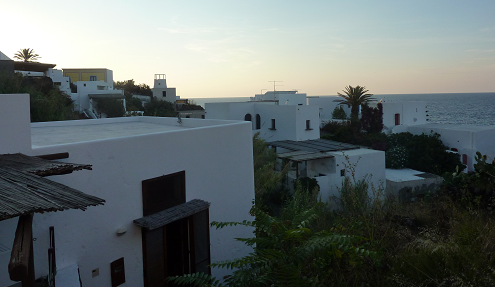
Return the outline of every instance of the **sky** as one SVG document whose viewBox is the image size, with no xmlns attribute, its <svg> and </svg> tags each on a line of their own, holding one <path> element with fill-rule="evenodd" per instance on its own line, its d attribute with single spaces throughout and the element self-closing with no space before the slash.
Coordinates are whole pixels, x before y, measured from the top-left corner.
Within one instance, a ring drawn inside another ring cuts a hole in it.
<svg viewBox="0 0 495 287">
<path fill-rule="evenodd" d="M 154 74 L 166 74 L 168 87 L 175 87 L 180 98 L 225 97 L 246 97 L 274 89 L 272 81 L 277 81 L 275 90 L 297 90 L 310 96 L 323 95 L 335 95 L 349 85 L 365 86 L 373 94 L 495 92 L 495 0 L 458 1 L 454 0 L 379 1 L 281 0 L 219 1 L 115 0 L 87 0 L 83 1 L 63 0 L 23 0 L 21 6 L 18 1 L 0 0 L 0 51 L 12 58 L 20 48 L 31 48 L 41 56 L 40 62 L 56 64 L 58 68 L 107 68 L 113 70 L 114 81 L 133 80 L 153 86 Z"/>
</svg>

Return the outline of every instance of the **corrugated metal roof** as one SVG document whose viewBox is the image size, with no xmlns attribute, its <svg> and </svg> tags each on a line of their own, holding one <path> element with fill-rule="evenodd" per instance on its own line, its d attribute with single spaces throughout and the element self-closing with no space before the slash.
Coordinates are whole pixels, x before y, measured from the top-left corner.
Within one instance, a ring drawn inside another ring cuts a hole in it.
<svg viewBox="0 0 495 287">
<path fill-rule="evenodd" d="M 210 203 L 199 199 L 194 199 L 187 202 L 164 210 L 135 220 L 134 221 L 135 224 L 146 229 L 151 230 L 164 226 L 170 223 L 190 216 L 194 214 L 209 208 Z"/>
<path fill-rule="evenodd" d="M 79 209 L 84 210 L 89 206 L 94 206 L 102 204 L 106 201 L 94 196 L 88 195 L 82 192 L 64 185 L 33 174 L 8 167 L 0 167 L 0 220 L 6 219 L 35 212 L 44 212 L 71 209 Z"/>
<path fill-rule="evenodd" d="M 269 142 L 268 144 L 275 147 L 279 147 L 295 151 L 323 152 L 349 150 L 354 149 L 358 149 L 361 147 L 350 144 L 333 141 L 322 139 L 318 139 L 314 140 L 296 141 L 288 140 Z"/>
<path fill-rule="evenodd" d="M 74 171 L 83 169 L 92 170 L 91 165 L 87 164 L 80 164 L 66 163 L 42 159 L 37 157 L 29 156 L 19 153 L 15 154 L 6 154 L 0 155 L 0 167 L 6 167 L 21 171 L 22 171 L 41 176 L 60 175 L 70 173 Z"/>
<path fill-rule="evenodd" d="M 294 151 L 292 152 L 282 153 L 278 154 L 279 159 L 280 158 L 287 158 L 293 161 L 295 161 L 299 162 L 312 160 L 328 158 L 332 158 L 335 156 L 326 153 L 324 152 L 316 152 L 298 151 Z"/>
</svg>

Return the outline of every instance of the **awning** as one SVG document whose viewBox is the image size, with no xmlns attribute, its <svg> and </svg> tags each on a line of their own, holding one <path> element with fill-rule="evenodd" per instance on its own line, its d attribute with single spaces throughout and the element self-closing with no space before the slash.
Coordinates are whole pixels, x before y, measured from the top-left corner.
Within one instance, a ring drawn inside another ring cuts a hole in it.
<svg viewBox="0 0 495 287">
<path fill-rule="evenodd" d="M 316 152 L 298 151 L 294 151 L 292 152 L 282 153 L 278 154 L 278 157 L 288 159 L 292 161 L 299 162 L 314 160 L 319 159 L 329 158 L 333 158 L 335 156 L 326 153 L 324 152 Z"/>
<path fill-rule="evenodd" d="M 30 173 L 7 167 L 0 167 L 0 220 L 6 219 L 35 212 L 43 213 L 44 212 L 71 209 L 79 209 L 84 210 L 89 206 L 94 206 L 103 204 L 105 200 L 94 196 L 88 195 L 82 192 L 64 185 Z"/>
<path fill-rule="evenodd" d="M 53 68 L 57 65 L 55 64 L 51 64 L 34 62 L 30 62 L 14 61 L 14 70 L 26 71 L 41 72 L 46 72 L 49 68 Z"/>
<path fill-rule="evenodd" d="M 268 145 L 276 147 L 279 147 L 295 151 L 323 152 L 334 151 L 341 151 L 346 150 L 359 149 L 360 147 L 355 145 L 333 141 L 322 139 L 316 139 L 314 140 L 297 141 L 287 140 L 269 142 Z"/>
<path fill-rule="evenodd" d="M 88 97 L 92 99 L 113 98 L 120 99 L 126 98 L 124 97 L 126 96 L 120 93 L 106 93 L 104 94 L 88 94 Z"/>
<path fill-rule="evenodd" d="M 40 176 L 60 175 L 65 174 L 71 173 L 74 171 L 85 169 L 88 170 L 92 170 L 91 165 L 87 164 L 77 164 L 60 162 L 42 159 L 38 157 L 33 156 L 29 156 L 19 153 L 15 154 L 6 154 L 0 155 L 0 168 L 3 167 L 11 168 L 17 170 L 26 172 Z"/>
<path fill-rule="evenodd" d="M 148 230 L 152 230 L 157 228 L 162 227 L 170 223 L 190 216 L 209 208 L 210 203 L 199 199 L 194 199 L 187 202 L 164 210 L 135 220 L 134 221 L 135 224 Z"/>
</svg>

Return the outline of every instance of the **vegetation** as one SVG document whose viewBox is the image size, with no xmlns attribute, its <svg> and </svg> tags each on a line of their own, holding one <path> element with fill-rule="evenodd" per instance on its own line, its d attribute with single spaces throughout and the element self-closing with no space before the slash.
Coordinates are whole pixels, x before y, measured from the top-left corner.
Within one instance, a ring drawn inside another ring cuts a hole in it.
<svg viewBox="0 0 495 287">
<path fill-rule="evenodd" d="M 19 73 L 12 74 L 0 72 L 0 94 L 5 94 L 26 93 L 30 94 L 30 108 L 31 122 L 58 121 L 76 119 L 78 118 L 77 114 L 73 112 L 73 102 L 69 95 L 60 91 L 57 87 L 54 87 L 52 80 L 48 78 L 43 78 L 39 79 L 26 77 Z"/>
<path fill-rule="evenodd" d="M 335 102 L 339 102 L 341 106 L 344 104 L 351 107 L 351 121 L 358 121 L 359 107 L 377 99 L 370 97 L 374 94 L 367 94 L 368 90 L 364 87 L 359 86 L 353 87 L 349 85 L 343 90 L 344 94 L 338 93 L 339 96 L 343 98 L 343 100 L 335 100 Z"/>
<path fill-rule="evenodd" d="M 33 49 L 27 48 L 23 49 L 20 49 L 14 56 L 14 58 L 20 60 L 24 62 L 35 62 L 40 58 L 42 58 L 37 54 L 35 53 Z"/>
<path fill-rule="evenodd" d="M 382 123 L 376 119 L 380 113 L 379 108 L 375 109 L 367 124 L 363 125 L 369 132 L 362 132 L 354 126 L 346 122 L 341 123 L 335 122 L 330 122 L 321 129 L 328 133 L 321 138 L 347 143 L 365 146 L 378 150 L 382 150 L 386 152 L 386 168 L 409 168 L 442 176 L 446 172 L 454 172 L 458 165 L 461 170 L 466 168 L 461 162 L 457 154 L 447 152 L 448 148 L 441 142 L 439 134 L 421 135 L 414 135 L 408 132 L 387 135 L 383 133 L 377 132 Z M 366 114 L 369 108 L 364 108 Z M 375 120 L 370 119 L 375 116 Z"/>
<path fill-rule="evenodd" d="M 376 108 L 370 107 L 366 104 L 362 106 L 362 110 L 361 123 L 362 129 L 369 133 L 380 133 L 383 128 L 383 107 L 381 103 L 378 103 Z"/>
<path fill-rule="evenodd" d="M 167 117 L 175 117 L 177 113 L 174 109 L 174 105 L 171 103 L 167 101 L 161 101 L 154 99 L 145 105 L 144 110 L 144 115 L 146 116 Z"/>
<path fill-rule="evenodd" d="M 99 113 L 101 118 L 101 114 L 105 114 L 107 118 L 119 117 L 123 117 L 125 113 L 124 105 L 123 104 L 121 99 L 109 98 L 102 98 L 100 99 L 94 100 L 96 104 L 95 106 L 97 113 Z"/>
<path fill-rule="evenodd" d="M 142 84 L 136 85 L 134 80 L 133 79 L 129 80 L 121 81 L 114 82 L 114 89 L 123 90 L 126 100 L 126 111 L 144 111 L 144 108 L 140 99 L 132 97 L 135 95 L 140 95 L 152 97 L 153 95 L 151 88 L 146 84 Z"/>
<path fill-rule="evenodd" d="M 347 119 L 347 115 L 343 108 L 339 105 L 340 106 L 335 107 L 334 111 L 332 113 L 332 119 Z"/>
</svg>

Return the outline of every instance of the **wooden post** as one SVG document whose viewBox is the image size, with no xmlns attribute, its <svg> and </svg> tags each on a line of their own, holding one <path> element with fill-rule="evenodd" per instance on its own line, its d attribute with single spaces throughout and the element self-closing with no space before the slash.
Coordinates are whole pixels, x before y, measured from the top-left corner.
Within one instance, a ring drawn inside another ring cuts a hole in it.
<svg viewBox="0 0 495 287">
<path fill-rule="evenodd" d="M 33 214 L 29 214 L 20 216 L 17 227 L 13 246 L 11 254 L 11 257 L 8 268 L 11 281 L 22 281 L 22 287 L 35 287 L 35 281 L 33 247 L 32 226 Z"/>
</svg>

